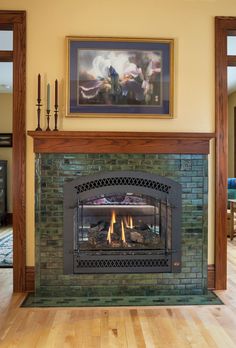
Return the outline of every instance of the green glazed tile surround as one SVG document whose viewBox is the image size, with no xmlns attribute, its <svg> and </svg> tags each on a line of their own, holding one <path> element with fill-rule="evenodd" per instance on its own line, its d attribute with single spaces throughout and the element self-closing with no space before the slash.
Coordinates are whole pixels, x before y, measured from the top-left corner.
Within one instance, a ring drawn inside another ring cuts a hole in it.
<svg viewBox="0 0 236 348">
<path fill-rule="evenodd" d="M 203 294 L 207 292 L 207 221 L 208 163 L 206 155 L 149 154 L 36 154 L 36 296 L 43 296 L 79 297 L 130 296 L 145 296 L 197 294 Z M 182 242 L 182 268 L 181 273 L 134 274 L 105 274 L 63 275 L 63 186 L 65 181 L 71 181 L 79 175 L 86 175 L 102 171 L 110 170 L 134 170 L 149 172 L 168 177 L 182 184 L 182 226 L 181 230 Z"/>
<path fill-rule="evenodd" d="M 29 294 L 23 302 L 21 306 L 24 307 L 104 307 L 127 306 L 169 306 L 192 305 L 223 305 L 222 301 L 212 292 L 208 292 L 202 295 L 187 295 L 183 296 L 179 295 L 165 296 L 134 296 L 112 297 L 108 296 L 104 297 L 66 297 L 40 297 L 33 294 Z"/>
</svg>

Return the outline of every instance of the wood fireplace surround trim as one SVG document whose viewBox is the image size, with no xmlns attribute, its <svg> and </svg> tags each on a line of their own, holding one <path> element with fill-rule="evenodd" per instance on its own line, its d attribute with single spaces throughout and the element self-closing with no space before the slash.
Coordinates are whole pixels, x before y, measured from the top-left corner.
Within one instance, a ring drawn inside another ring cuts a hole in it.
<svg viewBox="0 0 236 348">
<path fill-rule="evenodd" d="M 145 153 L 192 154 L 209 154 L 209 147 L 210 139 L 215 138 L 215 133 L 191 133 L 161 132 L 157 133 L 151 132 L 107 132 L 71 131 L 44 131 L 40 132 L 32 131 L 28 131 L 28 135 L 34 138 L 34 152 L 39 153 Z"/>
</svg>

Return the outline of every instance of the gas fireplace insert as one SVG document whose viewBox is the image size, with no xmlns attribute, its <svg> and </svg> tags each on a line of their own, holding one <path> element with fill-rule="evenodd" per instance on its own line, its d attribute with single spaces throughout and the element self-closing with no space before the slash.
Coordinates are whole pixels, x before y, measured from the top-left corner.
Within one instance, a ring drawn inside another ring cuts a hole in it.
<svg viewBox="0 0 236 348">
<path fill-rule="evenodd" d="M 64 274 L 81 273 L 133 273 L 180 272 L 181 266 L 181 185 L 168 178 L 145 172 L 121 171 L 117 172 L 100 172 L 96 174 L 80 177 L 64 184 Z"/>
</svg>

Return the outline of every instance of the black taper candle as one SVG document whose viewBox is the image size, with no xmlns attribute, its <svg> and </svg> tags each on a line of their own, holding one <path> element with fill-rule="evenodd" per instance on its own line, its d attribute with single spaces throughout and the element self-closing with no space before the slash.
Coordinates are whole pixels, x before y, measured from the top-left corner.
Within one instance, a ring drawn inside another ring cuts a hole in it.
<svg viewBox="0 0 236 348">
<path fill-rule="evenodd" d="M 37 93 L 38 91 L 37 95 L 38 93 L 37 100 L 37 105 L 36 103 L 37 109 L 37 122 L 38 120 L 37 129 L 36 127 L 35 131 L 42 131 L 42 128 L 40 126 L 40 121 L 41 105 L 42 107 L 41 102 L 41 76 L 42 75 L 38 74 L 38 86 L 37 86 L 38 88 Z"/>
<path fill-rule="evenodd" d="M 55 108 L 54 115 L 55 122 L 55 126 L 53 130 L 56 131 L 58 131 L 57 125 L 58 119 L 58 81 L 56 78 L 55 83 L 55 106 L 54 104 Z"/>
</svg>

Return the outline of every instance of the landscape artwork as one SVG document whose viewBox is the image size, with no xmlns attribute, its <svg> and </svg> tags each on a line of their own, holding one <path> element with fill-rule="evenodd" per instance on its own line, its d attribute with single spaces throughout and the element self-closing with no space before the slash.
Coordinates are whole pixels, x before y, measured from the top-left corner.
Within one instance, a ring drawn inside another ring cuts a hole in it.
<svg viewBox="0 0 236 348">
<path fill-rule="evenodd" d="M 67 88 L 68 92 L 67 103 L 69 116 L 84 114 L 93 114 L 100 117 L 104 115 L 111 116 L 126 117 L 130 116 L 145 117 L 149 115 L 153 117 L 158 116 L 167 116 L 171 117 L 172 107 L 172 63 L 172 46 L 170 42 L 161 42 L 119 41 L 98 41 L 74 40 L 69 40 L 68 84 Z"/>
</svg>

